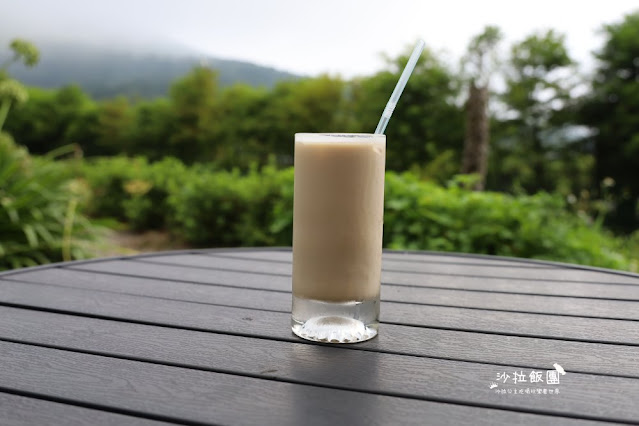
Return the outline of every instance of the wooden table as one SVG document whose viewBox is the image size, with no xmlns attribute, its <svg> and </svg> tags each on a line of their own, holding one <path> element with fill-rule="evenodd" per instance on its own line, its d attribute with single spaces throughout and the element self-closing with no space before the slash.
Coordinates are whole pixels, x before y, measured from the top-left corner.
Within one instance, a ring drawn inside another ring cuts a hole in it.
<svg viewBox="0 0 639 426">
<path fill-rule="evenodd" d="M 601 422 L 639 423 L 639 276 L 627 273 L 513 259 L 429 253 L 385 252 L 380 335 L 371 341 L 353 345 L 331 346 L 302 341 L 290 332 L 291 252 L 287 249 L 254 250 L 231 249 L 177 252 L 60 264 L 0 273 L 0 425 L 55 425 L 254 424 L 258 425 L 445 424 L 587 424 Z M 562 376 L 552 365 L 557 363 L 567 372 Z"/>
</svg>

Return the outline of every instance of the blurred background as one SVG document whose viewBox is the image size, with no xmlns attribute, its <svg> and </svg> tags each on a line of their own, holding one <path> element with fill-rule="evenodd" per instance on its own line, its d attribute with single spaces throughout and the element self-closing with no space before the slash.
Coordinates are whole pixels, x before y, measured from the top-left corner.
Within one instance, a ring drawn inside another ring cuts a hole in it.
<svg viewBox="0 0 639 426">
<path fill-rule="evenodd" d="M 639 9 L 633 0 L 598 3 L 537 1 L 532 3 L 451 1 L 436 5 L 419 1 L 326 1 L 316 4 L 295 1 L 115 0 L 107 2 L 24 0 L 4 5 L 0 25 L 0 270 L 63 260 L 190 247 L 291 245 L 293 138 L 295 132 L 372 132 L 416 41 L 421 38 L 427 45 L 386 130 L 388 140 L 384 247 L 469 252 L 556 260 L 638 271 L 639 262 Z"/>
</svg>

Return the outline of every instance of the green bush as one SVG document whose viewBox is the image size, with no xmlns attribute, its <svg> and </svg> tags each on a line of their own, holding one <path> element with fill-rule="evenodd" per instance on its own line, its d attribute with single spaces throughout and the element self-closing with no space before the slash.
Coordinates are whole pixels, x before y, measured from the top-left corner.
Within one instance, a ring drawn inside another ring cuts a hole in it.
<svg viewBox="0 0 639 426">
<path fill-rule="evenodd" d="M 528 196 L 512 196 L 500 193 L 469 191 L 454 183 L 446 188 L 427 182 L 419 181 L 414 175 L 387 173 L 386 182 L 384 245 L 389 248 L 438 250 L 545 259 L 625 269 L 629 267 L 629 259 L 623 256 L 621 242 L 586 218 L 568 213 L 561 196 L 544 193 Z"/>
<path fill-rule="evenodd" d="M 149 164 L 145 158 L 139 157 L 131 159 L 124 157 L 113 157 L 89 160 L 82 171 L 93 191 L 93 196 L 89 211 L 90 216 L 111 217 L 128 222 L 135 230 L 158 229 L 166 228 L 167 211 L 168 207 L 167 203 L 170 187 L 178 189 L 181 185 L 190 175 L 199 172 L 196 168 L 187 169 L 182 162 L 174 158 L 168 157 L 161 161 Z"/>
<path fill-rule="evenodd" d="M 83 216 L 77 212 L 77 207 L 82 201 L 84 191 L 81 182 L 70 178 L 74 172 L 63 163 L 54 161 L 49 157 L 31 157 L 25 149 L 16 145 L 8 134 L 0 133 L 0 269 L 17 268 L 56 261 L 76 259 L 87 257 L 87 245 L 95 230 Z"/>
<path fill-rule="evenodd" d="M 112 217 L 121 220 L 126 220 L 123 204 L 128 197 L 124 186 L 126 182 L 132 180 L 142 167 L 147 168 L 147 160 L 142 158 L 131 159 L 124 157 L 113 157 L 111 158 L 100 158 L 95 160 L 87 161 L 83 167 L 82 174 L 87 181 L 92 190 L 92 195 L 87 212 L 92 216 L 107 217 Z"/>
<path fill-rule="evenodd" d="M 464 252 L 544 259 L 624 269 L 636 269 L 636 238 L 624 240 L 613 236 L 587 217 L 569 212 L 561 196 L 544 193 L 528 196 L 512 196 L 500 193 L 471 191 L 465 188 L 469 186 L 469 177 L 459 177 L 447 187 L 421 180 L 413 173 L 397 174 L 389 171 L 386 176 L 385 201 L 384 246 L 390 248 Z M 293 169 L 278 170 L 269 166 L 257 171 L 256 167 L 243 174 L 238 171 L 214 171 L 203 168 L 187 168 L 177 160 L 170 159 L 150 164 L 143 159 L 110 158 L 91 162 L 84 173 L 95 192 L 93 214 L 118 217 L 129 222 L 140 230 L 163 226 L 195 246 L 289 246 L 292 240 L 293 204 Z"/>
<path fill-rule="evenodd" d="M 278 227 L 279 219 L 275 207 L 288 193 L 287 188 L 291 188 L 293 181 L 292 170 L 279 172 L 271 167 L 264 167 L 260 173 L 255 168 L 243 176 L 237 171 L 228 172 L 204 173 L 191 176 L 181 187 L 175 189 L 169 198 L 170 211 L 174 214 L 172 222 L 175 230 L 187 240 L 196 245 L 229 246 L 245 246 L 290 245 L 290 239 L 286 240 L 289 233 L 286 229 L 286 224 Z M 272 232 L 276 226 L 278 232 Z"/>
</svg>

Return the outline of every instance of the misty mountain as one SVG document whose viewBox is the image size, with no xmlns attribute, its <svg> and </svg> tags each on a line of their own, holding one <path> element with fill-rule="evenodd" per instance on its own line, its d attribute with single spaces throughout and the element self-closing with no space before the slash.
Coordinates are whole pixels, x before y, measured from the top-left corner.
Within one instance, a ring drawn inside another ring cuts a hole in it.
<svg viewBox="0 0 639 426">
<path fill-rule="evenodd" d="M 12 76 L 27 85 L 48 88 L 55 88 L 70 84 L 76 84 L 96 98 L 100 99 L 123 95 L 130 97 L 152 98 L 166 95 L 172 82 L 187 73 L 196 65 L 206 65 L 219 71 L 219 80 L 221 87 L 240 82 L 255 86 L 272 87 L 277 81 L 296 79 L 300 76 L 247 62 L 204 56 L 187 50 L 169 53 L 165 51 L 137 50 L 128 50 L 124 48 L 90 47 L 85 45 L 63 44 L 38 45 L 42 55 L 40 62 L 35 68 L 26 68 L 21 64 L 13 64 L 9 70 Z M 6 55 L 0 55 L 3 61 Z"/>
</svg>

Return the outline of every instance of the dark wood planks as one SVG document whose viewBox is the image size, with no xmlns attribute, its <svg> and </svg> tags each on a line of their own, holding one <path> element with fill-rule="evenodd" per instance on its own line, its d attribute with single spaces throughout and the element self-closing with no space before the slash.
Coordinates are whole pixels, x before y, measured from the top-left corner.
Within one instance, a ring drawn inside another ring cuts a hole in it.
<svg viewBox="0 0 639 426">
<path fill-rule="evenodd" d="M 196 254 L 180 254 L 168 256 L 152 256 L 135 258 L 139 261 L 190 266 L 206 268 L 218 268 L 259 273 L 291 275 L 292 271 L 292 262 L 271 261 L 233 257 L 228 257 L 222 254 L 208 253 L 198 253 Z M 439 263 L 432 261 L 427 263 L 398 261 L 383 259 L 383 271 L 408 272 L 430 274 L 475 274 L 480 273 L 485 276 L 502 275 L 517 272 L 521 273 L 520 268 L 533 269 L 536 271 L 526 271 L 530 276 L 542 268 L 516 264 L 514 266 L 485 264 L 465 264 Z"/>
<path fill-rule="evenodd" d="M 597 300 L 513 294 L 490 294 L 474 291 L 459 291 L 455 289 L 439 289 L 384 285 L 383 300 L 416 303 L 523 312 L 548 313 L 605 318 L 632 319 L 639 319 L 639 310 L 634 308 L 634 302 L 611 300 Z M 288 292 L 292 289 L 290 277 L 231 271 L 196 269 L 166 265 L 151 265 L 139 262 L 114 261 L 113 263 L 87 264 L 83 269 L 141 276 L 178 279 L 184 275 L 191 282 L 212 283 L 241 287 L 257 288 Z M 596 285 L 602 296 L 609 296 L 607 284 Z M 629 286 L 619 286 L 626 290 L 639 294 L 639 287 Z M 561 288 L 564 284 L 554 286 Z"/>
<path fill-rule="evenodd" d="M 464 276 L 451 276 L 415 275 L 388 272 L 383 274 L 384 283 L 402 285 L 462 289 L 492 293 L 502 292 L 519 294 L 546 295 L 574 297 L 599 298 L 639 301 L 639 287 L 633 285 L 601 284 L 567 282 L 547 281 L 537 281 L 514 279 L 480 279 Z"/>
<path fill-rule="evenodd" d="M 45 385 L 33 392 L 31 378 L 20 380 L 17 371 L 0 372 L 0 390 L 29 396 L 26 400 L 144 421 L 161 420 L 199 424 L 253 423 L 259 412 L 287 407 L 284 412 L 260 418 L 261 424 L 293 424 L 301 422 L 300 412 L 322 424 L 350 421 L 355 423 L 424 422 L 434 412 L 434 423 L 477 423 L 482 416 L 489 416 L 491 423 L 574 423 L 573 418 L 635 422 L 639 417 L 632 396 L 639 394 L 638 350 L 639 342 L 639 278 L 633 275 L 559 265 L 468 256 L 384 253 L 382 328 L 379 338 L 354 346 L 334 347 L 301 341 L 290 333 L 290 250 L 215 250 L 198 252 L 146 255 L 124 260 L 99 261 L 20 271 L 0 277 L 0 349 L 0 365 L 19 365 L 24 376 L 46 374 Z M 514 369 L 548 369 L 556 361 L 570 373 L 562 378 L 561 395 L 520 398 L 492 393 L 486 386 L 498 372 Z M 215 401 L 194 415 L 183 402 L 195 388 Z M 302 398 L 303 404 L 291 405 L 290 395 L 299 395 L 299 389 L 329 405 Z M 386 406 L 381 416 L 361 416 L 361 408 Z M 230 405 L 249 410 L 248 417 L 230 415 Z M 81 369 L 72 377 L 63 372 L 73 364 Z M 368 376 L 356 376 L 355 371 L 366 371 Z M 199 381 L 186 376 L 199 373 Z M 352 410 L 345 417 L 346 403 Z"/>
<path fill-rule="evenodd" d="M 489 256 L 473 255 L 460 255 L 452 253 L 416 253 L 385 250 L 383 256 L 383 261 L 396 261 L 407 262 L 447 264 L 447 263 L 461 265 L 479 265 L 531 267 L 551 268 L 557 266 L 553 264 L 541 263 L 533 263 L 525 259 L 509 258 L 498 258 Z M 266 250 L 257 249 L 251 250 L 205 250 L 194 252 L 195 253 L 233 258 L 256 260 L 265 260 L 279 262 L 291 263 L 292 259 L 292 250 L 289 248 L 285 249 L 275 250 L 270 249 Z"/>
<path fill-rule="evenodd" d="M 44 400 L 9 394 L 0 392 L 0 423 L 4 426 L 33 426 L 37 425 L 58 426 L 121 426 L 125 425 L 132 426 L 168 426 L 174 424 L 129 416 L 115 413 Z"/>
<path fill-rule="evenodd" d="M 427 264 L 391 261 L 386 261 L 384 265 L 384 271 L 405 274 L 445 275 L 466 276 L 475 278 L 541 280 L 550 281 L 602 283 L 630 284 L 639 286 L 639 277 L 611 274 L 598 271 L 561 268 L 529 268 L 523 273 L 520 267 L 481 265 L 464 265 L 445 263 L 431 263 Z M 175 255 L 144 257 L 139 258 L 140 261 L 151 262 L 207 268 L 221 268 L 242 271 L 264 273 L 268 274 L 275 273 L 290 275 L 292 264 L 266 262 L 254 260 L 230 259 L 211 255 L 207 256 L 199 254 L 179 254 Z"/>
<path fill-rule="evenodd" d="M 619 375 L 639 375 L 636 368 L 637 358 L 637 348 L 633 346 L 602 344 L 488 334 L 384 324 L 378 338 L 349 348 L 405 354 L 506 364 L 542 368 L 557 362 L 574 371 Z M 215 306 L 133 296 L 51 286 L 12 282 L 0 280 L 0 303 L 4 303 L 121 320 L 231 334 L 246 335 L 288 341 L 301 341 L 290 333 L 290 313 Z M 253 290 L 235 290 L 239 299 L 260 301 L 260 297 L 252 294 Z M 578 357 L 582 360 L 578 364 L 574 360 Z"/>
<path fill-rule="evenodd" d="M 382 301 L 509 311 L 543 313 L 600 318 L 639 320 L 639 310 L 633 302 L 627 301 L 530 295 L 511 294 L 503 293 L 489 295 L 484 292 L 479 292 L 449 289 L 421 288 L 387 285 L 383 285 Z M 234 293 L 232 289 L 187 283 L 177 283 L 169 281 L 144 279 L 128 276 L 116 276 L 85 271 L 56 268 L 52 269 L 28 272 L 7 278 L 23 281 L 128 293 L 182 300 L 229 304 L 225 296 Z M 291 299 L 288 292 L 284 295 L 263 293 L 264 299 L 248 302 L 260 304 L 248 306 L 273 310 L 286 310 L 290 308 Z M 290 281 L 283 284 L 278 277 L 264 276 L 264 280 L 271 280 L 282 287 L 276 290 L 283 292 L 290 290 Z"/>
<path fill-rule="evenodd" d="M 490 409 L 439 403 L 296 384 L 148 363 L 5 342 L 0 342 L 0 361 L 4 365 L 11 364 L 13 368 L 0 370 L 0 382 L 3 386 L 30 393 L 57 397 L 106 408 L 115 407 L 123 411 L 200 424 L 260 424 L 264 425 L 327 424 L 395 424 L 454 423 L 492 424 L 496 423 L 556 424 L 572 420 Z M 613 404 L 617 409 L 615 418 L 624 418 L 627 414 L 622 407 Z M 527 405 L 543 405 L 541 397 L 537 402 L 531 397 Z"/>
<path fill-rule="evenodd" d="M 458 289 L 488 292 L 504 292 L 520 294 L 550 295 L 579 297 L 602 298 L 639 301 L 639 286 L 627 285 L 601 284 L 521 280 L 479 279 L 462 276 L 447 276 L 425 275 L 384 272 L 382 276 L 383 284 L 398 284 L 414 287 L 431 287 L 447 289 Z M 106 272 L 125 275 L 209 284 L 220 284 L 232 286 L 291 292 L 291 276 L 279 275 L 269 275 L 253 272 L 225 270 L 201 269 L 149 263 L 130 260 L 110 260 L 108 261 L 71 265 L 70 268 L 89 271 Z"/>
<path fill-rule="evenodd" d="M 447 399 L 476 404 L 490 404 L 494 394 L 487 388 L 497 373 L 519 371 L 518 367 L 503 365 L 490 365 L 368 352 L 346 351 L 342 348 L 267 340 L 132 324 L 47 313 L 33 314 L 2 308 L 0 314 L 3 319 L 9 318 L 8 323 L 0 323 L 1 338 L 83 351 L 200 369 L 263 378 L 272 378 L 293 383 L 302 383 L 382 394 L 400 395 L 413 398 Z M 629 396 L 617 400 L 616 407 L 634 407 L 634 396 L 639 390 L 639 379 L 631 379 L 590 375 L 569 372 L 558 386 L 563 394 L 561 408 L 569 411 L 582 409 L 583 390 L 596 388 L 605 394 L 619 389 Z M 465 393 L 460 391 L 455 381 L 464 383 Z M 523 405 L 532 409 L 539 405 Z M 498 399 L 498 405 L 508 402 Z M 578 401 L 574 400 L 572 394 L 577 394 Z M 599 411 L 603 407 L 591 407 Z M 49 324 L 50 330 L 43 329 Z M 528 383 L 519 387 L 529 387 Z M 542 406 L 548 402 L 542 400 Z"/>
<path fill-rule="evenodd" d="M 586 318 L 512 312 L 491 311 L 423 305 L 416 305 L 386 302 L 380 318 L 386 322 L 409 325 L 536 337 L 586 341 L 601 343 L 619 343 L 639 346 L 639 321 L 630 321 Z M 72 301 L 80 309 L 93 309 L 107 312 L 114 308 L 134 316 L 148 313 L 156 315 L 159 307 L 169 311 L 188 322 L 198 324 L 207 324 L 206 318 L 212 315 L 216 317 L 227 315 L 222 313 L 235 308 L 180 301 L 157 299 L 112 293 L 107 297 L 91 291 L 45 285 L 29 284 L 30 289 L 23 283 L 4 281 L 0 295 L 0 302 L 29 304 L 34 303 L 46 306 L 63 306 Z M 250 310 L 254 315 L 269 316 L 290 314 L 258 310 Z M 144 304 L 146 311 L 136 307 L 137 303 Z"/>
<path fill-rule="evenodd" d="M 511 257 L 505 257 L 476 254 L 436 252 L 422 251 L 424 252 L 389 250 L 384 250 L 382 265 L 399 263 L 404 266 L 408 263 L 431 264 L 441 264 L 491 266 L 506 266 L 520 268 L 534 268 L 553 269 L 557 268 L 567 270 L 599 272 L 612 276 L 624 276 L 639 280 L 639 274 L 617 270 L 541 260 Z M 213 256 L 253 260 L 264 260 L 272 262 L 292 263 L 292 250 L 288 248 L 278 248 L 276 249 L 214 249 L 183 252 L 173 252 L 169 254 L 201 254 Z M 154 254 L 136 256 L 140 259 L 154 256 Z"/>
</svg>

